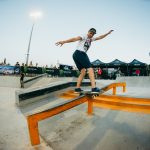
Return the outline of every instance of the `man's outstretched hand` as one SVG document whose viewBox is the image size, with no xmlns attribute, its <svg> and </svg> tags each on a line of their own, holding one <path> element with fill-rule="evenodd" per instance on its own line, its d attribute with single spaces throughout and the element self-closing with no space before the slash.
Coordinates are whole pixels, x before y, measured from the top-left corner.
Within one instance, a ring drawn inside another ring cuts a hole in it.
<svg viewBox="0 0 150 150">
<path fill-rule="evenodd" d="M 110 34 L 111 34 L 111 32 L 115 31 L 113 30 L 111 30 L 107 33 Z"/>
<path fill-rule="evenodd" d="M 61 46 L 65 43 L 62 41 L 58 41 L 60 42 L 56 42 L 55 45 L 57 46 Z"/>
</svg>

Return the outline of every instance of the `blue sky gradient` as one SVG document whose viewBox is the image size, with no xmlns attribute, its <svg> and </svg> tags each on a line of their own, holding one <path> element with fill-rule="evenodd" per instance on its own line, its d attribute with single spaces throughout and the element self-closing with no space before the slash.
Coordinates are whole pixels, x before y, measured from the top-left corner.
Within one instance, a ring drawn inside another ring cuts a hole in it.
<svg viewBox="0 0 150 150">
<path fill-rule="evenodd" d="M 59 63 L 73 65 L 72 54 L 76 48 L 76 42 L 63 45 L 63 47 L 59 47 L 55 46 L 55 42 L 82 35 L 87 33 L 88 29 L 92 27 L 97 28 L 97 36 L 105 33 L 112 29 L 115 31 L 106 38 L 99 41 L 93 42 L 91 47 L 88 52 L 91 61 L 98 59 L 104 62 L 110 62 L 117 58 L 121 60 L 121 61 L 130 62 L 135 58 L 143 62 L 150 64 L 150 58 L 149 54 L 150 50 L 150 0 L 75 0 L 26 0 L 0 0 L 0 53 L 1 51 L 0 60 L 1 63 L 5 57 L 9 63 L 13 65 L 18 61 L 21 63 L 25 63 L 30 33 L 33 22 L 29 15 L 31 11 L 40 11 L 43 13 L 43 17 L 36 22 L 34 27 L 30 50 L 29 62 L 31 59 L 34 65 L 36 62 L 41 66 L 55 64 L 59 61 Z"/>
</svg>

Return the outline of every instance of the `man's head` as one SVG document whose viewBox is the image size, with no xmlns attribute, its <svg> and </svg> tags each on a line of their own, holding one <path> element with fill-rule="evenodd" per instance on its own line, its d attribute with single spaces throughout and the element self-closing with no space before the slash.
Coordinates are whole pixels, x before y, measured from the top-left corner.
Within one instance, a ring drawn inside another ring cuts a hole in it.
<svg viewBox="0 0 150 150">
<path fill-rule="evenodd" d="M 92 38 L 96 33 L 96 29 L 95 28 L 91 28 L 90 30 L 89 28 L 88 34 L 87 34 L 89 38 Z"/>
</svg>

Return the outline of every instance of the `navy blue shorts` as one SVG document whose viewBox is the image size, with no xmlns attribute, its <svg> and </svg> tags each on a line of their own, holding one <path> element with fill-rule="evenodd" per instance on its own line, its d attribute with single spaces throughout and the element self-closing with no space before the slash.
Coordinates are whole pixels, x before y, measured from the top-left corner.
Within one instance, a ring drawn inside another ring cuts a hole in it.
<svg viewBox="0 0 150 150">
<path fill-rule="evenodd" d="M 83 68 L 87 69 L 92 67 L 91 64 L 91 63 L 88 56 L 85 52 L 77 50 L 73 53 L 73 58 L 76 65 L 80 72 Z"/>
</svg>

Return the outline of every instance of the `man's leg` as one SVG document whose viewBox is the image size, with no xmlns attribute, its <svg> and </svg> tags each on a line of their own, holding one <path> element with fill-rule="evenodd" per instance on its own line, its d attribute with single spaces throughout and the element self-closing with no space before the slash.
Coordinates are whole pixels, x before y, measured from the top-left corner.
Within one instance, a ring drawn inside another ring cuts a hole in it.
<svg viewBox="0 0 150 150">
<path fill-rule="evenodd" d="M 22 81 L 22 88 L 24 88 L 24 81 Z"/>
<path fill-rule="evenodd" d="M 88 70 L 89 74 L 89 76 L 91 83 L 91 87 L 94 88 L 96 87 L 95 82 L 95 80 L 93 68 L 89 68 Z"/>
<path fill-rule="evenodd" d="M 86 73 L 86 69 L 82 68 L 84 69 L 82 69 L 77 81 L 77 88 L 80 88 L 82 81 Z"/>
<path fill-rule="evenodd" d="M 21 88 L 23 88 L 23 81 L 21 79 L 20 82 Z"/>
</svg>

